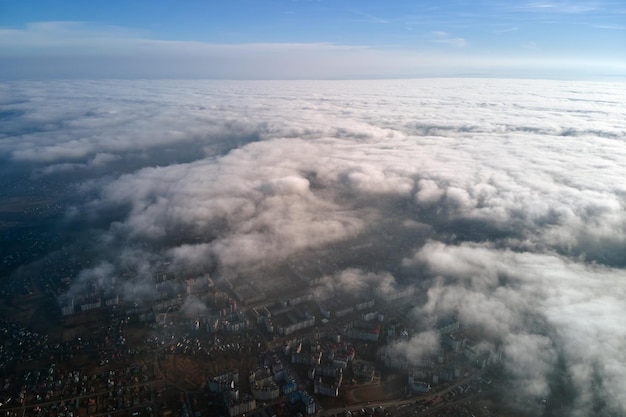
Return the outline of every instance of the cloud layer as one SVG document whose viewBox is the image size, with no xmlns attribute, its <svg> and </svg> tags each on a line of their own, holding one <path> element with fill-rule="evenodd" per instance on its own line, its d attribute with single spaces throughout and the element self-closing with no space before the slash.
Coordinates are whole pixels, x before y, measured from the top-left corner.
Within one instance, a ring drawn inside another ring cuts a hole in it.
<svg viewBox="0 0 626 417">
<path fill-rule="evenodd" d="M 76 231 L 76 241 L 95 261 L 78 274 L 72 291 L 79 294 L 94 277 L 104 285 L 120 278 L 129 297 L 149 297 L 145 284 L 164 257 L 178 267 L 202 267 L 239 273 L 270 268 L 299 258 L 320 257 L 337 270 L 320 272 L 324 286 L 331 290 L 416 288 L 415 315 L 455 313 L 487 341 L 503 344 L 511 387 L 525 400 L 547 398 L 555 405 L 555 415 L 577 415 L 626 410 L 622 394 L 626 389 L 626 304 L 626 256 L 626 123 L 621 84 L 514 80 L 449 79 L 445 80 L 330 82 L 98 82 L 8 83 L 2 86 L 0 156 L 6 173 L 28 172 L 33 183 L 56 184 L 68 199 L 62 226 Z M 426 332 L 396 347 L 408 356 L 437 348 Z M 563 385 L 571 387 L 571 395 L 561 395 Z"/>
</svg>

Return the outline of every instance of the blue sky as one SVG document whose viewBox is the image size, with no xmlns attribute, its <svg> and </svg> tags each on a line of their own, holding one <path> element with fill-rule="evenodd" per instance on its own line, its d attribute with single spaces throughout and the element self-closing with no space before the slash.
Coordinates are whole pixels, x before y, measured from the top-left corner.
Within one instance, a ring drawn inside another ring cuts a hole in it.
<svg viewBox="0 0 626 417">
<path fill-rule="evenodd" d="M 419 1 L 315 0 L 146 1 L 0 0 L 0 56 L 6 63 L 4 78 L 92 77 L 203 78 L 347 78 L 476 75 L 544 77 L 616 77 L 626 72 L 626 5 L 620 1 Z"/>
</svg>

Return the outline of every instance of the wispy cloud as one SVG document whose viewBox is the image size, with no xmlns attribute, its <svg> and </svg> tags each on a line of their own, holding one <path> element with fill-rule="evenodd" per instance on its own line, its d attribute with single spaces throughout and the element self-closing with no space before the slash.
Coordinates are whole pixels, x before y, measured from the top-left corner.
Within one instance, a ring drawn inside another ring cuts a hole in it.
<svg viewBox="0 0 626 417">
<path fill-rule="evenodd" d="M 560 2 L 531 2 L 518 6 L 514 6 L 510 9 L 515 10 L 529 12 L 547 12 L 554 13 L 577 14 L 586 13 L 597 10 L 597 5 L 593 3 L 564 1 Z"/>
<path fill-rule="evenodd" d="M 505 33 L 512 32 L 519 30 L 519 27 L 515 26 L 516 27 L 512 27 L 504 29 L 494 30 L 493 33 L 497 34 L 501 34 Z"/>
<path fill-rule="evenodd" d="M 444 44 L 456 47 L 457 48 L 462 48 L 468 45 L 470 43 L 463 38 L 447 38 L 443 39 L 439 39 L 431 40 L 431 42 L 436 43 Z"/>
<path fill-rule="evenodd" d="M 626 30 L 626 26 L 620 25 L 593 25 L 592 27 L 599 29 L 616 30 Z"/>
<path fill-rule="evenodd" d="M 533 50 L 537 50 L 538 48 L 538 44 L 534 41 L 527 41 L 521 43 L 521 47 L 525 49 Z"/>
<path fill-rule="evenodd" d="M 385 24 L 389 23 L 389 20 L 383 18 L 358 10 L 353 10 L 353 13 L 363 18 L 362 20 L 367 22 L 381 24 Z"/>
<path fill-rule="evenodd" d="M 442 31 L 433 31 L 429 34 L 437 39 L 431 39 L 430 42 L 449 45 L 458 48 L 462 48 L 468 45 L 468 42 L 464 38 L 456 37 L 452 37 L 448 32 Z"/>
<path fill-rule="evenodd" d="M 432 31 L 431 34 L 436 37 L 440 38 L 444 38 L 449 37 L 449 34 L 447 32 L 441 31 Z"/>
</svg>

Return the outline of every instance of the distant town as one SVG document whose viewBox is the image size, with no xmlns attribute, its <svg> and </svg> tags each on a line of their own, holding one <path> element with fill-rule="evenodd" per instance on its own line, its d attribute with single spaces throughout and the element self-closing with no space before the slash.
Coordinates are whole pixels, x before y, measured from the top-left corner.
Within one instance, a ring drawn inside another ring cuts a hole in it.
<svg viewBox="0 0 626 417">
<path fill-rule="evenodd" d="M 417 295 L 413 287 L 392 289 L 366 288 L 350 293 L 329 290 L 322 281 L 323 267 L 290 262 L 286 276 L 255 280 L 246 276 L 223 273 L 211 274 L 200 268 L 176 271 L 164 260 L 161 271 L 153 276 L 150 292 L 158 296 L 139 303 L 136 297 L 125 297 L 123 286 L 127 277 L 120 277 L 115 286 L 101 286 L 96 279 L 83 283 L 86 290 L 76 294 L 67 292 L 71 279 L 57 283 L 40 277 L 5 292 L 4 318 L 0 324 L 3 343 L 0 347 L 0 370 L 4 382 L 0 389 L 0 413 L 9 417 L 34 416 L 141 416 L 145 417 L 170 416 L 359 416 L 494 416 L 515 415 L 496 400 L 503 357 L 499 344 L 479 339 L 463 326 L 456 313 L 441 317 L 428 317 L 418 323 L 410 317 Z M 424 335 L 439 338 L 436 349 L 423 354 L 404 352 L 401 346 Z"/>
</svg>

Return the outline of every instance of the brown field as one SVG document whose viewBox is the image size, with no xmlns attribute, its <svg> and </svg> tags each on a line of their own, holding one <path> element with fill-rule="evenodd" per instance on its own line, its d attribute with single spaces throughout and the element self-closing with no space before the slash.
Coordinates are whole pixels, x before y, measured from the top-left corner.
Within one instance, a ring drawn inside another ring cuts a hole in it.
<svg viewBox="0 0 626 417">
<path fill-rule="evenodd" d="M 355 405 L 369 402 L 389 400 L 398 398 L 402 396 L 402 387 L 398 378 L 392 378 L 381 384 L 376 383 L 346 388 L 344 392 L 344 401 L 349 405 Z"/>
<path fill-rule="evenodd" d="M 243 392 L 247 392 L 248 388 L 248 384 L 247 377 L 250 370 L 254 368 L 255 362 L 255 358 L 249 355 L 244 355 L 236 357 L 223 357 L 212 359 L 206 359 L 206 357 L 195 357 L 190 355 L 174 354 L 166 354 L 164 358 L 159 361 L 159 367 L 165 378 L 170 382 L 174 382 L 177 387 L 186 390 L 196 390 L 206 382 L 208 377 L 219 375 L 227 370 L 235 368 L 239 369 L 240 379 L 239 384 Z"/>
</svg>

